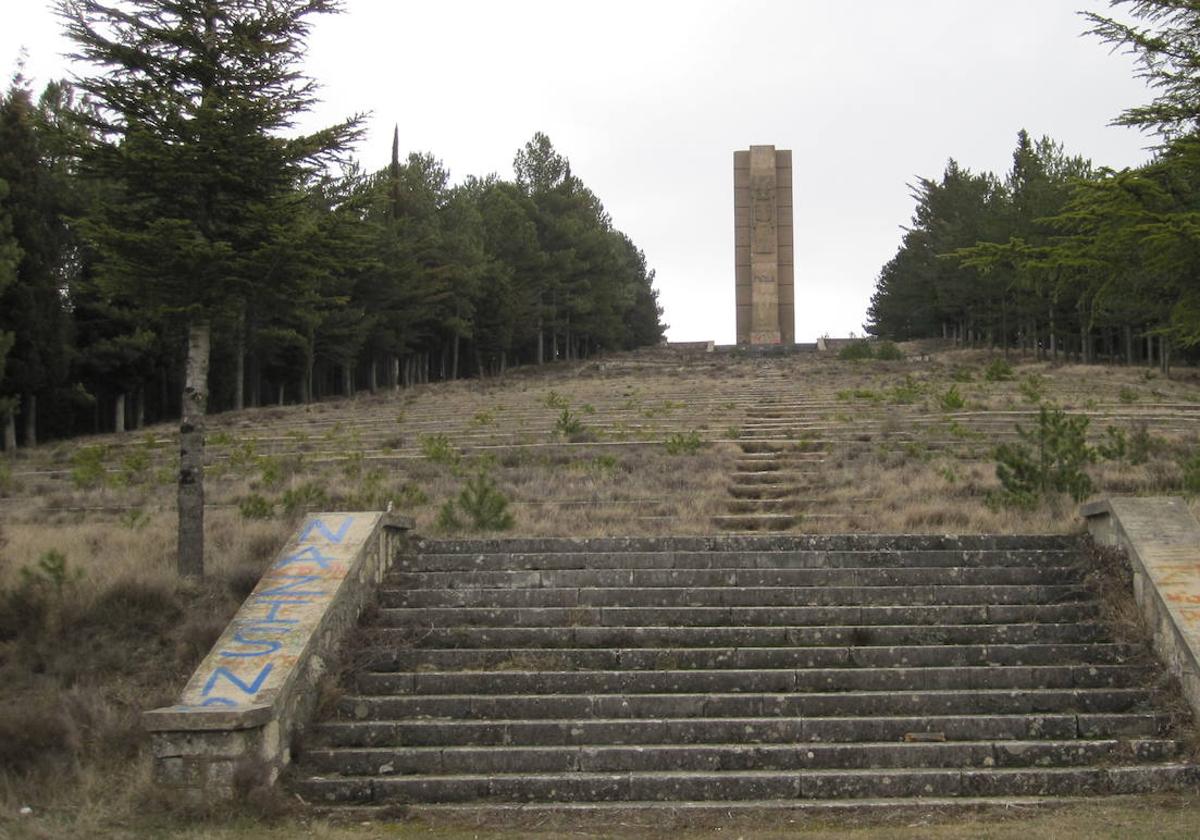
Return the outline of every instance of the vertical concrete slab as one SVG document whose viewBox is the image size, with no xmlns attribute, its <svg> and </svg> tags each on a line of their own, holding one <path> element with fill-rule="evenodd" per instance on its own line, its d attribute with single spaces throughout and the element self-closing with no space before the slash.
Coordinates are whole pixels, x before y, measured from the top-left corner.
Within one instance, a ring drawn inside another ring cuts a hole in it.
<svg viewBox="0 0 1200 840">
<path fill-rule="evenodd" d="M 1096 543 L 1121 547 L 1126 550 L 1133 573 L 1134 597 L 1146 625 L 1152 631 L 1155 650 L 1171 672 L 1179 678 L 1184 695 L 1200 720 L 1200 526 L 1184 499 L 1176 497 L 1116 497 L 1086 504 L 1080 510 Z"/>
</svg>

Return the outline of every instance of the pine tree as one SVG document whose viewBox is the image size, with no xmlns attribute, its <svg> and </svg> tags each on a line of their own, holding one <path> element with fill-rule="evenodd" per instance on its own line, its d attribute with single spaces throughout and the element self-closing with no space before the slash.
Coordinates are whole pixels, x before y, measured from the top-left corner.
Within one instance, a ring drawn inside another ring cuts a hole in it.
<svg viewBox="0 0 1200 840">
<path fill-rule="evenodd" d="M 96 141 L 83 152 L 89 173 L 117 184 L 120 194 L 88 220 L 86 231 L 98 249 L 100 282 L 188 322 L 179 477 L 179 571 L 185 575 L 203 575 L 203 438 L 212 322 L 241 317 L 258 281 L 250 267 L 278 230 L 262 212 L 301 184 L 307 172 L 346 147 L 358 134 L 357 118 L 305 137 L 283 137 L 314 100 L 315 84 L 299 71 L 311 15 L 338 11 L 335 0 L 128 0 L 103 4 L 95 0 L 67 0 L 58 5 L 69 35 L 80 48 L 76 58 L 95 66 L 95 73 L 77 81 L 99 108 L 84 117 Z"/>
</svg>

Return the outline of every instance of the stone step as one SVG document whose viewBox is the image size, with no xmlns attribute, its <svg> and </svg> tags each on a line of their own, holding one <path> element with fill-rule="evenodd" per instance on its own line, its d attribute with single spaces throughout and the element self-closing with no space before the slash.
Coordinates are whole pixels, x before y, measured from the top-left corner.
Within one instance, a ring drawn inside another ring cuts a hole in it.
<svg viewBox="0 0 1200 840">
<path fill-rule="evenodd" d="M 790 485 L 775 485 L 753 484 L 751 485 L 731 485 L 728 489 L 729 495 L 735 499 L 749 500 L 756 499 L 768 500 L 773 499 L 784 499 L 792 497 L 798 492 L 798 488 Z"/>
<path fill-rule="evenodd" d="M 367 694 L 486 694 L 489 690 L 501 694 L 583 694 L 587 692 L 634 692 L 638 694 L 678 691 L 793 691 L 805 681 L 804 671 L 834 668 L 932 668 L 1018 666 L 1088 666 L 1145 664 L 1145 651 L 1125 644 L 1094 644 L 1080 647 L 1073 644 L 1014 644 L 1010 646 L 945 646 L 858 648 L 812 648 L 791 658 L 792 665 L 773 668 L 770 654 L 779 648 L 750 648 L 764 653 L 760 656 L 737 653 L 728 663 L 713 667 L 698 648 L 679 648 L 669 655 L 655 650 L 631 650 L 625 659 L 631 662 L 633 653 L 641 653 L 647 664 L 643 668 L 571 670 L 569 659 L 524 651 L 510 659 L 498 661 L 497 667 L 440 671 L 402 672 L 413 658 L 406 652 L 381 652 L 371 655 L 373 671 L 358 673 L 359 690 Z M 654 669 L 653 660 L 670 666 L 669 656 L 686 664 Z M 693 668 L 686 665 L 690 654 L 696 654 Z M 604 655 L 604 650 L 589 650 L 580 653 Z"/>
<path fill-rule="evenodd" d="M 414 719 L 468 720 L 582 719 L 724 717 L 746 718 L 767 716 L 816 718 L 882 715 L 931 715 L 1059 713 L 1118 713 L 1145 709 L 1151 694 L 1145 688 L 1098 689 L 995 689 L 793 693 L 758 693 L 751 691 L 729 693 L 601 694 L 549 694 L 350 695 L 338 705 L 345 717 L 380 721 Z"/>
<path fill-rule="evenodd" d="M 809 505 L 809 500 L 789 495 L 781 498 L 768 499 L 758 498 L 734 500 L 726 503 L 725 508 L 731 514 L 786 513 L 794 514 L 803 512 Z"/>
<path fill-rule="evenodd" d="M 679 771 L 793 770 L 847 768 L 1010 767 L 1070 766 L 1127 761 L 1166 761 L 1181 751 L 1178 742 L 1166 739 L 1101 740 L 985 741 L 764 744 L 700 744 L 680 746 L 665 744 L 599 746 L 499 747 L 372 747 L 305 750 L 302 767 L 306 774 L 383 775 L 489 773 L 647 772 L 668 768 Z"/>
<path fill-rule="evenodd" d="M 512 539 L 421 539 L 415 548 L 422 553 L 455 554 L 506 553 L 528 553 L 700 551 L 724 551 L 885 550 L 980 550 L 1003 549 L 1044 550 L 1079 550 L 1079 537 L 1054 535 L 948 535 L 926 534 L 896 535 L 843 534 L 835 535 L 744 536 L 730 535 L 695 537 L 516 538 Z"/>
<path fill-rule="evenodd" d="M 1027 566 L 913 567 L 738 569 L 600 569 L 394 572 L 388 576 L 385 589 L 381 590 L 381 603 L 388 606 L 405 591 L 451 589 L 660 588 L 779 587 L 848 587 L 946 585 L 994 586 L 1079 583 L 1081 575 L 1074 566 Z"/>
<path fill-rule="evenodd" d="M 497 553 L 401 555 L 392 567 L 397 571 L 489 571 L 577 569 L 670 569 L 811 568 L 815 569 L 888 567 L 1069 566 L 1078 564 L 1078 551 L 1043 551 L 992 549 L 971 551 L 936 550 L 800 551 L 674 551 L 631 553 Z"/>
<path fill-rule="evenodd" d="M 788 606 L 982 604 L 1053 604 L 1087 599 L 1090 593 L 1081 586 L 1052 584 L 1022 585 L 811 586 L 745 587 L 613 587 L 514 589 L 441 589 L 389 590 L 388 606 L 588 607 L 623 606 L 635 607 L 740 606 Z"/>
<path fill-rule="evenodd" d="M 383 649 L 370 651 L 369 665 L 376 671 L 420 670 L 419 681 L 431 680 L 433 671 L 566 672 L 578 674 L 574 679 L 602 679 L 619 686 L 616 690 L 704 690 L 701 688 L 644 688 L 645 681 L 657 680 L 655 684 L 701 686 L 703 679 L 712 679 L 712 691 L 738 690 L 737 679 L 748 680 L 742 690 L 789 691 L 795 683 L 794 669 L 850 667 L 859 668 L 940 667 L 978 665 L 1117 664 L 1135 661 L 1144 651 L 1129 644 L 1062 644 L 922 645 L 731 648 L 633 648 L 621 650 L 586 648 L 563 648 L 545 651 L 522 648 Z M 611 675 L 638 672 L 644 687 L 635 689 L 628 680 Z"/>
<path fill-rule="evenodd" d="M 718 801 L 736 800 L 962 796 L 1058 796 L 1088 794 L 1134 794 L 1188 789 L 1200 782 L 1200 768 L 1182 763 L 1059 768 L 897 768 L 886 771 L 851 769 L 787 771 L 669 772 L 419 776 L 368 776 L 352 778 L 308 778 L 295 781 L 296 790 L 305 799 L 324 802 L 472 802 L 490 799 L 532 802 Z"/>
<path fill-rule="evenodd" d="M 808 473 L 781 470 L 768 472 L 734 472 L 729 475 L 734 486 L 786 486 L 793 487 L 803 485 L 808 477 Z"/>
<path fill-rule="evenodd" d="M 373 628 L 367 635 L 372 648 L 538 648 L 548 650 L 563 648 L 777 648 L 846 645 L 981 644 L 1082 643 L 1108 640 L 1110 632 L 1107 626 L 1099 623 L 1026 623 L 1022 624 L 908 625 L 763 627 L 476 627 L 472 626 L 442 627 L 417 625 Z"/>
<path fill-rule="evenodd" d="M 631 745 L 653 743 L 684 745 L 736 743 L 769 744 L 898 741 L 923 735 L 949 741 L 1008 740 L 1056 740 L 1160 737 L 1170 726 L 1170 716 L 1149 712 L 1087 714 L 1064 713 L 943 715 L 787 718 L 697 718 L 533 720 L 484 721 L 465 720 L 447 721 L 328 721 L 314 727 L 318 743 L 329 747 L 396 746 L 456 746 Z"/>
<path fill-rule="evenodd" d="M 402 626 L 451 627 L 455 626 L 510 627 L 601 628 L 645 627 L 650 631 L 664 626 L 681 628 L 706 627 L 744 628 L 806 626 L 865 626 L 909 624 L 933 625 L 1011 623 L 1053 623 L 1091 620 L 1100 614 L 1099 604 L 1093 600 L 1052 604 L 892 605 L 859 605 L 779 607 L 499 607 L 408 607 L 380 609 L 374 618 L 379 626 Z"/>
</svg>

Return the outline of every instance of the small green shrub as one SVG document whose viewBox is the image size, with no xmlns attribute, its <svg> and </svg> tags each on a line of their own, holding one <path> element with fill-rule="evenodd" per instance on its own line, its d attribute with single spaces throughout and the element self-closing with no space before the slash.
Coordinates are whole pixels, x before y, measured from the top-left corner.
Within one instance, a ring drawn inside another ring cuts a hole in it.
<svg viewBox="0 0 1200 840">
<path fill-rule="evenodd" d="M 938 397 L 938 405 L 943 412 L 949 412 L 961 410 L 965 405 L 965 400 L 959 391 L 956 385 L 951 385 L 946 392 Z"/>
<path fill-rule="evenodd" d="M 1040 403 L 1044 396 L 1046 384 L 1046 378 L 1038 373 L 1030 373 L 1019 383 L 1018 388 L 1026 402 L 1032 404 Z"/>
<path fill-rule="evenodd" d="M 123 512 L 119 517 L 119 523 L 130 530 L 139 531 L 145 528 L 150 523 L 150 517 L 143 511 L 137 508 L 133 508 Z"/>
<path fill-rule="evenodd" d="M 893 387 L 891 391 L 891 403 L 898 404 L 906 405 L 913 404 L 920 399 L 922 392 L 922 386 L 910 375 L 906 375 L 903 381 L 899 384 Z"/>
<path fill-rule="evenodd" d="M 1014 370 L 1012 366 L 1008 361 L 1001 357 L 997 357 L 992 360 L 984 371 L 984 379 L 990 382 L 1011 381 L 1014 377 Z"/>
<path fill-rule="evenodd" d="M 569 407 L 569 402 L 567 398 L 552 389 L 543 399 L 543 403 L 549 408 L 556 409 L 565 409 Z"/>
<path fill-rule="evenodd" d="M 684 432 L 674 432 L 667 435 L 665 442 L 665 447 L 668 454 L 673 456 L 680 455 L 694 455 L 701 449 L 703 442 L 698 432 L 694 430 Z"/>
<path fill-rule="evenodd" d="M 454 467 L 458 465 L 461 459 L 461 452 L 453 445 L 445 434 L 440 433 L 429 435 L 422 435 L 419 439 L 420 448 L 424 457 L 437 464 Z"/>
<path fill-rule="evenodd" d="M 874 357 L 879 360 L 886 361 L 904 361 L 906 356 L 895 343 L 888 341 L 879 341 L 874 348 Z"/>
<path fill-rule="evenodd" d="M 1018 424 L 1019 442 L 1002 444 L 994 450 L 997 463 L 996 474 L 1002 485 L 1000 500 L 1010 506 L 1032 508 L 1051 495 L 1057 493 L 1067 493 L 1076 501 L 1082 501 L 1092 490 L 1092 481 L 1084 470 L 1085 465 L 1094 460 L 1094 452 L 1086 445 L 1087 416 L 1071 417 L 1061 410 L 1041 406 L 1036 427 L 1027 430 Z"/>
<path fill-rule="evenodd" d="M 1185 494 L 1191 497 L 1200 496 L 1200 450 L 1197 450 L 1184 459 L 1181 465 L 1182 469 L 1182 488 Z"/>
<path fill-rule="evenodd" d="M 225 430 L 219 430 L 206 436 L 206 444 L 213 446 L 229 446 L 233 444 L 235 440 L 231 434 Z"/>
<path fill-rule="evenodd" d="M 102 445 L 93 445 L 80 448 L 73 453 L 71 457 L 72 468 L 70 475 L 72 483 L 79 489 L 90 489 L 96 487 L 106 479 L 106 471 L 104 463 L 107 452 L 107 447 Z"/>
<path fill-rule="evenodd" d="M 0 641 L 21 638 L 32 641 L 47 636 L 57 636 L 64 628 L 64 611 L 68 594 L 83 577 L 82 571 L 70 568 L 65 554 L 53 549 L 43 553 L 33 567 L 25 566 L 20 569 L 17 587 L 0 594 Z"/>
<path fill-rule="evenodd" d="M 260 472 L 260 481 L 263 486 L 270 489 L 276 489 L 280 487 L 288 476 L 289 472 L 283 459 L 277 456 L 261 456 L 258 460 L 258 465 Z"/>
<path fill-rule="evenodd" d="M 283 493 L 281 503 L 287 516 L 291 517 L 301 513 L 315 511 L 328 506 L 329 502 L 326 492 L 320 485 L 314 482 L 307 482 L 294 488 L 290 488 Z"/>
<path fill-rule="evenodd" d="M 264 520 L 272 518 L 274 514 L 274 504 L 267 498 L 257 493 L 253 493 L 238 500 L 238 509 L 242 518 L 250 520 Z"/>
<path fill-rule="evenodd" d="M 1135 402 L 1139 399 L 1139 395 L 1136 390 L 1127 386 L 1123 386 L 1119 389 L 1118 396 L 1119 401 L 1124 404 L 1131 404 Z"/>
<path fill-rule="evenodd" d="M 498 488 L 494 480 L 485 469 L 480 469 L 465 485 L 456 500 L 449 500 L 440 509 L 436 524 L 443 531 L 464 529 L 464 522 L 460 514 L 466 517 L 466 526 L 475 531 L 498 531 L 510 529 L 516 523 L 508 508 L 508 499 Z"/>
<path fill-rule="evenodd" d="M 555 432 L 568 439 L 576 436 L 582 433 L 584 429 L 584 425 L 577 415 L 574 415 L 568 407 L 563 407 L 559 416 L 555 424 Z"/>
<path fill-rule="evenodd" d="M 953 382 L 964 383 L 973 381 L 974 376 L 972 370 L 966 367 L 955 367 L 951 372 L 951 378 Z"/>
<path fill-rule="evenodd" d="M 1116 461 L 1124 461 L 1129 453 L 1128 437 L 1124 429 L 1111 426 L 1106 428 L 1104 438 L 1095 448 L 1096 455 L 1103 460 Z"/>
<path fill-rule="evenodd" d="M 496 420 L 496 414 L 495 410 L 480 410 L 475 413 L 471 421 L 472 425 L 480 427 L 485 427 L 494 424 Z"/>
<path fill-rule="evenodd" d="M 838 356 L 839 360 L 854 361 L 867 360 L 875 358 L 874 349 L 868 341 L 855 341 L 845 345 L 838 351 Z"/>
<path fill-rule="evenodd" d="M 1128 448 L 1128 454 L 1129 462 L 1134 465 L 1146 464 L 1150 457 L 1158 447 L 1158 442 L 1154 439 L 1145 423 L 1137 423 L 1129 437 Z"/>
<path fill-rule="evenodd" d="M 126 453 L 122 458 L 119 471 L 116 477 L 118 482 L 122 485 L 129 485 L 140 484 L 146 481 L 151 463 L 150 451 L 143 447 L 138 447 Z"/>
<path fill-rule="evenodd" d="M 0 460 L 0 496 L 5 496 L 16 491 L 19 485 L 13 475 L 11 466 L 4 460 Z"/>
</svg>

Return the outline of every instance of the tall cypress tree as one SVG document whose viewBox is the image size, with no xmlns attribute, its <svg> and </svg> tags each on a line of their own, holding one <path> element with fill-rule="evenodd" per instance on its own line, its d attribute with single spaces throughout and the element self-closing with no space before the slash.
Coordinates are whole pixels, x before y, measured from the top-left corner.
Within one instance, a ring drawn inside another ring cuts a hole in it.
<svg viewBox="0 0 1200 840">
<path fill-rule="evenodd" d="M 254 257 L 278 235 L 278 219 L 266 218 L 262 208 L 287 208 L 278 198 L 296 188 L 313 168 L 350 144 L 360 130 L 358 117 L 308 136 L 285 138 L 296 116 L 314 104 L 315 83 L 299 71 L 311 15 L 339 11 L 337 0 L 132 0 L 102 3 L 95 0 L 64 0 L 58 7 L 81 60 L 95 66 L 95 73 L 76 81 L 99 107 L 84 116 L 95 140 L 84 152 L 85 170 L 118 185 L 119 195 L 88 220 L 85 230 L 99 251 L 99 281 L 187 324 L 188 342 L 180 442 L 178 567 L 182 575 L 203 575 L 203 437 L 212 321 L 241 318 L 255 282 Z"/>
</svg>

